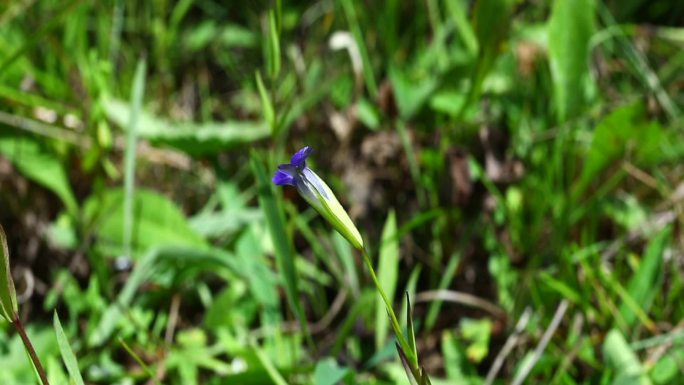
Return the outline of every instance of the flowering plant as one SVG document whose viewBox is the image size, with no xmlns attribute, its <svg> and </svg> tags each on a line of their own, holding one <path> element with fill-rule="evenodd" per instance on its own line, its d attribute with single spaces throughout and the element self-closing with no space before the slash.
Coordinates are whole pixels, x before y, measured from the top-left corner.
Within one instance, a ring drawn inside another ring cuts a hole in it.
<svg viewBox="0 0 684 385">
<path fill-rule="evenodd" d="M 327 184 L 312 170 L 306 165 L 306 159 L 311 155 L 312 151 L 311 147 L 305 146 L 296 152 L 291 158 L 290 163 L 280 164 L 271 181 L 278 186 L 290 185 L 294 186 L 302 197 L 319 213 L 355 248 L 362 252 L 364 260 L 379 293 L 383 300 L 397 339 L 397 350 L 408 377 L 412 385 L 421 385 L 432 384 L 424 369 L 419 368 L 413 326 L 410 311 L 410 304 L 407 308 L 407 325 L 409 338 L 406 337 L 400 326 L 394 310 L 377 277 L 370 256 L 365 247 L 360 233 Z"/>
</svg>

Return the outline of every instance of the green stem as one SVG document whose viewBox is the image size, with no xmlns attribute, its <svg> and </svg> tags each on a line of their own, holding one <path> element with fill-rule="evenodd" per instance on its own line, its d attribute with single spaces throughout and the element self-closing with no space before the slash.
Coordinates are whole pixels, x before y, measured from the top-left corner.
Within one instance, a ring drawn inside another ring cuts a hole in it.
<svg viewBox="0 0 684 385">
<path fill-rule="evenodd" d="M 392 323 L 395 334 L 402 348 L 409 357 L 413 358 L 413 352 L 410 348 L 406 339 L 402 331 L 401 327 L 391 304 L 377 277 L 370 257 L 365 247 L 362 250 L 363 257 L 369 271 L 379 293 L 384 302 Z"/>
<path fill-rule="evenodd" d="M 15 328 L 20 336 L 34 365 L 43 385 L 50 385 L 45 371 L 31 342 L 27 335 L 24 327 L 18 316 L 15 313 L 14 315 L 12 323 Z"/>
</svg>

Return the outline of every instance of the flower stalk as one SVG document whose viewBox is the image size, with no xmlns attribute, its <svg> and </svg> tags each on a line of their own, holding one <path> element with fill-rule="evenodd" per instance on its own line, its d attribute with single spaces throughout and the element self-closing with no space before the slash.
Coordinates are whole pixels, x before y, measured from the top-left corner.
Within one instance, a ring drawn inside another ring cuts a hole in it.
<svg viewBox="0 0 684 385">
<path fill-rule="evenodd" d="M 14 313 L 12 324 L 19 335 L 23 343 L 43 385 L 49 385 L 49 381 L 45 370 L 41 363 L 39 358 L 27 334 L 23 324 L 20 320 L 18 316 Z"/>
</svg>

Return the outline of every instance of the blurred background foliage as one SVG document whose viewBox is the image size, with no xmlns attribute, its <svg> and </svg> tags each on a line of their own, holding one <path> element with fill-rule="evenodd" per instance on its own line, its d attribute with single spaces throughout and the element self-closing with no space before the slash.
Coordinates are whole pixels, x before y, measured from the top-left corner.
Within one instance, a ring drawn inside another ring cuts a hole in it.
<svg viewBox="0 0 684 385">
<path fill-rule="evenodd" d="M 0 4 L 0 222 L 6 228 L 22 316 L 53 383 L 68 383 L 50 317 L 56 309 L 87 384 L 406 384 L 385 312 L 359 256 L 290 189 L 273 189 L 267 181 L 276 166 L 305 144 L 316 149 L 311 163 L 336 192 L 371 247 L 381 282 L 398 309 L 408 306 L 404 293 L 411 295 L 419 355 L 435 384 L 684 384 L 682 237 L 683 204 L 684 2 L 663 0 L 571 0 L 277 1 L 151 0 L 15 0 Z M 37 383 L 18 336 L 4 322 L 0 326 L 0 384 Z"/>
</svg>

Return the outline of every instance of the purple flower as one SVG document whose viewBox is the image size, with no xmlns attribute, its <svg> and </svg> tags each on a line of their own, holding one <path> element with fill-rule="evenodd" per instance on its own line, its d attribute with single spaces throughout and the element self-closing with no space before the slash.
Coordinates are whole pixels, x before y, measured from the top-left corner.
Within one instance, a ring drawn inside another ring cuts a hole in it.
<svg viewBox="0 0 684 385">
<path fill-rule="evenodd" d="M 306 165 L 306 160 L 312 152 L 311 147 L 305 146 L 295 153 L 291 158 L 290 163 L 280 164 L 272 179 L 273 183 L 280 186 L 287 185 L 296 187 L 300 195 L 313 207 L 331 223 L 336 230 L 337 230 L 351 242 L 354 247 L 361 249 L 363 244 L 360 234 L 330 189 L 320 177 Z"/>
</svg>

